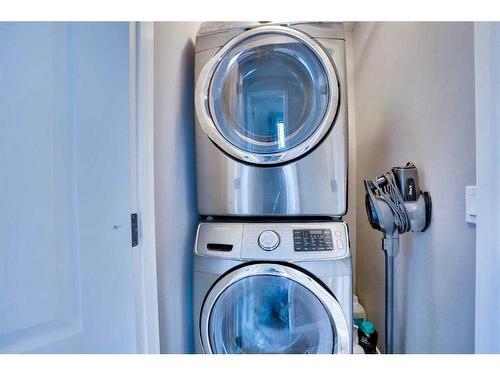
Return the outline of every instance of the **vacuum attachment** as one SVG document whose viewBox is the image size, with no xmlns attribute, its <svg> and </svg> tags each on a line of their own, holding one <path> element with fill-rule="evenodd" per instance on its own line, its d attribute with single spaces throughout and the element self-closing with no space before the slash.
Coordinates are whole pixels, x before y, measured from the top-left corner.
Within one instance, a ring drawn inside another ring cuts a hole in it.
<svg viewBox="0 0 500 375">
<path fill-rule="evenodd" d="M 392 235 L 396 230 L 399 235 L 406 232 L 422 232 L 426 230 L 430 224 L 432 207 L 430 193 L 420 190 L 419 184 L 418 171 L 416 167 L 413 163 L 409 162 L 404 166 L 394 167 L 388 172 L 374 180 L 364 180 L 366 190 L 365 203 L 368 217 L 370 224 L 373 228 L 382 232 L 386 235 Z"/>
</svg>

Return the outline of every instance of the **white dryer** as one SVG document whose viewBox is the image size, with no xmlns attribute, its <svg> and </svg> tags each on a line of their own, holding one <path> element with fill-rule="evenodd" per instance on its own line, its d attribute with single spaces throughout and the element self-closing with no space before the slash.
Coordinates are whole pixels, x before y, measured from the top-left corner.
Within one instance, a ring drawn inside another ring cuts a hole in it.
<svg viewBox="0 0 500 375">
<path fill-rule="evenodd" d="M 340 354 L 352 352 L 352 270 L 347 229 L 344 223 L 328 221 L 320 222 L 294 223 L 249 222 L 243 223 L 204 222 L 199 225 L 195 247 L 193 293 L 195 348 L 197 353 L 301 353 Z"/>
<path fill-rule="evenodd" d="M 195 71 L 196 153 L 198 206 L 200 215 L 213 216 L 319 216 L 341 217 L 346 213 L 347 161 L 347 107 L 344 33 L 342 23 L 215 23 L 202 23 L 196 39 Z"/>
</svg>

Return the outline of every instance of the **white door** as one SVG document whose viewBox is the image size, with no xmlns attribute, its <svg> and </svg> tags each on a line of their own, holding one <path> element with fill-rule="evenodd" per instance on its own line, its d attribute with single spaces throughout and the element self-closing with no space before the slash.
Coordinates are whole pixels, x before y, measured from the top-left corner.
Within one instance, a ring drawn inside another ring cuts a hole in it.
<svg viewBox="0 0 500 375">
<path fill-rule="evenodd" d="M 0 353 L 42 352 L 115 353 L 136 352 L 138 344 L 134 295 L 133 253 L 136 249 L 131 247 L 131 190 L 129 134 L 129 25 L 125 23 L 0 23 L 0 211 L 2 216 L 0 230 Z"/>
</svg>

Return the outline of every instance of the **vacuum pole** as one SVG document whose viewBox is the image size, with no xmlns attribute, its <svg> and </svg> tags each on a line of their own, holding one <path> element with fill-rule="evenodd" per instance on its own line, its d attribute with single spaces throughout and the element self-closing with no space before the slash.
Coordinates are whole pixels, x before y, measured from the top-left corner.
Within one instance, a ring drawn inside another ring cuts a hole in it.
<svg viewBox="0 0 500 375">
<path fill-rule="evenodd" d="M 383 233 L 382 247 L 385 257 L 385 353 L 390 354 L 394 353 L 394 260 L 399 252 L 399 235 L 408 232 L 424 232 L 429 225 L 431 218 L 432 203 L 428 192 L 420 192 L 417 169 L 413 163 L 409 162 L 405 166 L 394 167 L 388 172 L 374 180 L 365 179 L 364 184 L 366 192 L 365 199 L 365 205 L 369 222 L 372 228 Z"/>
<path fill-rule="evenodd" d="M 394 260 L 399 252 L 399 234 L 396 229 L 392 234 L 384 234 L 383 247 L 385 258 L 385 354 L 394 354 L 393 345 L 394 299 Z"/>
<path fill-rule="evenodd" d="M 385 253 L 385 354 L 393 354 L 393 320 L 394 298 L 394 257 L 388 254 L 387 250 Z"/>
</svg>

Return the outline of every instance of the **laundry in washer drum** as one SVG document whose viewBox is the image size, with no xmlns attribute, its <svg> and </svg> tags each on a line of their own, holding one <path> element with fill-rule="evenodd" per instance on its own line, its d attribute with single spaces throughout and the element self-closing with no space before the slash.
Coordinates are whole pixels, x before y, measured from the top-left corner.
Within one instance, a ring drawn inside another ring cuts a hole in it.
<svg viewBox="0 0 500 375">
<path fill-rule="evenodd" d="M 210 324 L 219 324 L 212 331 L 223 337 L 214 341 L 217 346 L 224 346 L 215 348 L 218 353 L 331 353 L 334 340 L 334 333 L 331 327 L 330 319 L 321 303 L 305 287 L 294 281 L 280 277 L 266 275 L 245 280 L 233 285 L 224 293 L 216 307 Z M 227 313 L 228 308 L 233 313 Z"/>
</svg>

